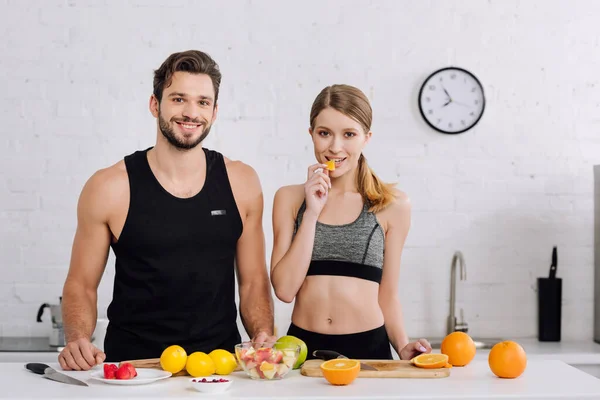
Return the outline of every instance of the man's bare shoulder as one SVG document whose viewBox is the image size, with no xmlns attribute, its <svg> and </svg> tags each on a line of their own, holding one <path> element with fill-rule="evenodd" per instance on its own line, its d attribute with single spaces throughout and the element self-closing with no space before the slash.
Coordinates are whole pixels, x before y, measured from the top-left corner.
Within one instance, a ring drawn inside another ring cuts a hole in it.
<svg viewBox="0 0 600 400">
<path fill-rule="evenodd" d="M 226 157 L 224 157 L 225 164 L 232 189 L 235 193 L 239 192 L 250 197 L 254 197 L 254 195 L 260 195 L 262 192 L 262 186 L 258 175 L 255 169 L 251 166 L 239 160 L 232 160 Z"/>
<path fill-rule="evenodd" d="M 253 167 L 239 160 L 232 160 L 224 157 L 226 167 L 230 178 L 239 179 L 243 180 L 250 179 L 251 181 L 247 183 L 259 183 L 259 178 L 257 173 Z"/>
<path fill-rule="evenodd" d="M 108 167 L 96 171 L 87 181 L 86 186 L 91 189 L 104 191 L 117 189 L 121 189 L 125 185 L 126 189 L 129 184 L 127 171 L 123 160 L 122 160 Z"/>
<path fill-rule="evenodd" d="M 111 166 L 98 170 L 88 179 L 83 188 L 80 198 L 80 206 L 84 206 L 91 207 L 99 212 L 110 212 L 115 205 L 129 193 L 129 181 L 127 172 L 123 159 Z"/>
</svg>

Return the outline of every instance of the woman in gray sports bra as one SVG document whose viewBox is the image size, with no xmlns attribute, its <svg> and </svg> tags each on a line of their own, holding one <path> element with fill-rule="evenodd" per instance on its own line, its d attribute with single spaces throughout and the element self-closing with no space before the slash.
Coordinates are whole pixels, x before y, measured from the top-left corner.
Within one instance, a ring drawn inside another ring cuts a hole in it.
<svg viewBox="0 0 600 400">
<path fill-rule="evenodd" d="M 271 280 L 278 298 L 287 303 L 295 301 L 288 333 L 305 341 L 309 350 L 308 358 L 313 358 L 314 350 L 334 350 L 350 358 L 363 359 L 392 359 L 391 346 L 404 360 L 432 350 L 426 339 L 409 342 L 404 325 L 398 291 L 401 254 L 410 224 L 410 204 L 406 195 L 380 180 L 369 167 L 362 152 L 371 137 L 372 109 L 366 96 L 357 88 L 346 85 L 333 85 L 322 90 L 312 105 L 309 130 L 317 163 L 309 167 L 305 184 L 281 187 L 276 193 L 273 208 L 274 245 L 271 262 Z"/>
</svg>

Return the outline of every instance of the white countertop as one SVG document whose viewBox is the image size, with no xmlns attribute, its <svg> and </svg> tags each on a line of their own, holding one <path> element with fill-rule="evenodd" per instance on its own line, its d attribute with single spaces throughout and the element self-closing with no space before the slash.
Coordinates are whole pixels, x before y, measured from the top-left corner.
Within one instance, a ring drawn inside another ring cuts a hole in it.
<svg viewBox="0 0 600 400">
<path fill-rule="evenodd" d="M 600 380 L 558 360 L 531 359 L 523 375 L 516 379 L 499 379 L 492 374 L 485 360 L 475 360 L 466 367 L 452 367 L 450 377 L 433 379 L 385 379 L 359 378 L 350 385 L 343 387 L 332 386 L 323 378 L 303 377 L 297 369 L 281 381 L 252 381 L 242 372 L 235 372 L 228 377 L 235 382 L 227 393 L 212 396 L 197 392 L 188 387 L 189 377 L 175 377 L 140 386 L 118 386 L 102 383 L 89 378 L 90 372 L 64 372 L 69 375 L 87 382 L 90 386 L 86 387 L 64 384 L 48 380 L 25 370 L 22 363 L 0 363 L 0 398 L 20 399 L 25 398 L 64 399 L 165 399 L 169 398 L 266 399 L 329 399 L 333 398 L 356 399 L 497 399 L 600 399 Z M 49 364 L 57 369 L 57 364 Z"/>
</svg>

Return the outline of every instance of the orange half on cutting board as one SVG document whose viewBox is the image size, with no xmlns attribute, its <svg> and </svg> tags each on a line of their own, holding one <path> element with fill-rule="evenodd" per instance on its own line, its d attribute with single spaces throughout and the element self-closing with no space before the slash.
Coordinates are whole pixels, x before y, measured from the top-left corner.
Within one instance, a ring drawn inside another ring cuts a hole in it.
<svg viewBox="0 0 600 400">
<path fill-rule="evenodd" d="M 353 382 L 357 377 L 360 371 L 360 362 L 355 360 L 347 359 L 334 359 L 323 362 L 320 367 L 326 380 L 333 385 L 347 385 Z"/>
<path fill-rule="evenodd" d="M 448 362 L 449 357 L 445 354 L 420 354 L 412 359 L 411 363 L 417 367 L 422 368 L 430 369 L 452 367 Z"/>
</svg>

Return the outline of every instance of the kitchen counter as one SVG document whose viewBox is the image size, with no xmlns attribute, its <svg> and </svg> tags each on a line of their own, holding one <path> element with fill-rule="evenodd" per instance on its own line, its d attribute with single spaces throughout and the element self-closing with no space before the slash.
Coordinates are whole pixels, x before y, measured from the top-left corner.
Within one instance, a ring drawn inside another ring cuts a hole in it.
<svg viewBox="0 0 600 400">
<path fill-rule="evenodd" d="M 600 364 L 600 344 L 596 343 L 591 340 L 587 341 L 540 342 L 534 338 L 518 338 L 513 340 L 523 346 L 529 360 L 541 359 L 548 360 L 558 360 L 563 361 L 568 364 Z M 478 349 L 476 355 L 475 359 L 480 360 L 487 360 L 490 349 Z M 439 353 L 439 349 L 432 351 Z"/>
<path fill-rule="evenodd" d="M 175 377 L 145 385 L 133 386 L 119 386 L 106 384 L 89 378 L 90 372 L 64 372 L 69 375 L 87 382 L 89 387 L 69 385 L 48 380 L 25 370 L 22 363 L 0 363 L 0 398 L 21 399 L 25 398 L 64 399 L 166 399 L 170 398 L 267 399 L 331 399 L 335 398 L 354 399 L 491 399 L 600 399 L 600 380 L 558 360 L 531 359 L 523 375 L 516 379 L 499 379 L 492 374 L 485 360 L 475 360 L 466 367 L 452 367 L 450 377 L 433 379 L 385 379 L 359 378 L 350 385 L 343 387 L 331 386 L 324 378 L 311 378 L 300 375 L 298 370 L 293 371 L 281 381 L 252 381 L 242 372 L 236 372 L 228 376 L 235 382 L 227 393 L 212 396 L 197 392 L 188 387 L 190 377 Z M 58 369 L 56 364 L 50 365 Z"/>
<path fill-rule="evenodd" d="M 0 337 L 0 352 L 30 352 L 43 353 L 48 352 L 58 354 L 64 347 L 50 346 L 48 337 Z"/>
</svg>

